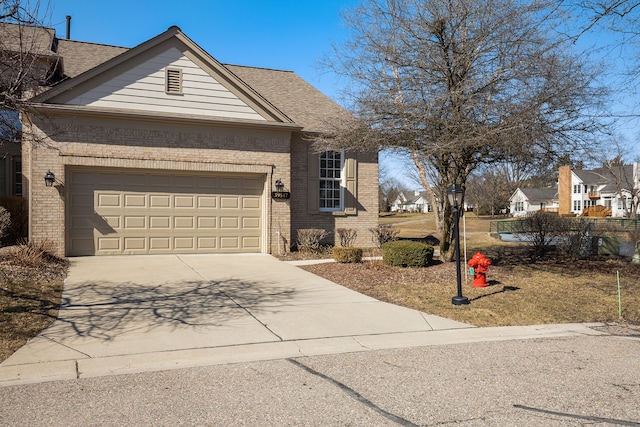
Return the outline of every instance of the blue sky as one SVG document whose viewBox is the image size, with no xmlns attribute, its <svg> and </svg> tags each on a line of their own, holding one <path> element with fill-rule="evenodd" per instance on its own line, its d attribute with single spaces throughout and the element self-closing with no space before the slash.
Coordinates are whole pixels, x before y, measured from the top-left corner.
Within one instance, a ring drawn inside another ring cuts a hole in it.
<svg viewBox="0 0 640 427">
<path fill-rule="evenodd" d="M 65 15 L 71 15 L 71 39 L 128 47 L 133 47 L 163 32 L 172 25 L 177 25 L 183 32 L 220 62 L 225 63 L 288 70 L 292 70 L 332 98 L 336 97 L 335 78 L 316 65 L 321 57 L 330 52 L 332 42 L 337 42 L 343 38 L 345 33 L 339 14 L 340 10 L 358 4 L 357 0 L 151 0 L 144 1 L 136 0 L 50 0 L 51 24 L 56 30 L 58 37 L 64 37 L 66 32 Z"/>
<path fill-rule="evenodd" d="M 342 83 L 333 74 L 318 66 L 318 61 L 325 55 L 330 55 L 332 43 L 339 43 L 347 34 L 340 17 L 340 11 L 358 5 L 358 0 L 130 0 L 49 0 L 51 26 L 55 28 L 59 37 L 64 37 L 66 30 L 65 15 L 71 15 L 71 39 L 129 47 L 133 47 L 163 32 L 172 25 L 178 25 L 185 34 L 222 63 L 292 70 L 334 100 L 339 101 L 339 88 Z M 640 125 L 636 119 L 627 121 L 619 130 L 631 148 L 628 160 L 640 157 L 640 150 L 636 141 L 640 139 Z M 614 111 L 621 113 L 637 110 L 637 93 L 633 90 L 621 90 Z M 399 178 L 407 175 L 404 164 L 394 161 L 392 167 Z M 608 66 L 613 67 L 614 62 L 625 60 L 613 50 L 607 57 Z M 588 35 L 591 40 L 599 40 L 599 35 Z M 412 188 L 417 185 L 403 179 Z"/>
</svg>

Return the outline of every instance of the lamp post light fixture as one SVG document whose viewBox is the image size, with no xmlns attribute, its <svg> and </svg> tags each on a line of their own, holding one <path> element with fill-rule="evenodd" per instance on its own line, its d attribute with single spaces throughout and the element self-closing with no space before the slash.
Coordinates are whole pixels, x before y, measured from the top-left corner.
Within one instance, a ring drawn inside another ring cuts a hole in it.
<svg viewBox="0 0 640 427">
<path fill-rule="evenodd" d="M 452 304 L 457 306 L 471 303 L 469 299 L 462 295 L 462 284 L 460 258 L 460 237 L 459 228 L 460 210 L 464 191 L 459 184 L 452 184 L 447 189 L 447 195 L 451 206 L 453 206 L 454 214 L 454 227 L 455 245 L 456 267 L 457 291 L 457 295 L 452 298 Z"/>
<path fill-rule="evenodd" d="M 45 174 L 44 179 L 46 187 L 52 187 L 55 182 L 55 174 L 53 173 L 50 170 Z"/>
</svg>

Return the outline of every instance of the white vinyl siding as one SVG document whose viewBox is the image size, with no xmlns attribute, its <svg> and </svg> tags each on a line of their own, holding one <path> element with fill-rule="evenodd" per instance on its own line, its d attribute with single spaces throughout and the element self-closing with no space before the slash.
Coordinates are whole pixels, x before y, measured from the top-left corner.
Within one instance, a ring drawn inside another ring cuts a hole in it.
<svg viewBox="0 0 640 427">
<path fill-rule="evenodd" d="M 67 105 L 76 105 L 158 112 L 241 119 L 247 119 L 265 121 L 263 117 L 197 65 L 175 48 L 171 48 L 161 54 L 105 82 L 83 94 L 66 102 Z M 176 98 L 175 93 L 167 93 L 166 89 L 166 69 L 181 69 L 182 97 Z"/>
</svg>

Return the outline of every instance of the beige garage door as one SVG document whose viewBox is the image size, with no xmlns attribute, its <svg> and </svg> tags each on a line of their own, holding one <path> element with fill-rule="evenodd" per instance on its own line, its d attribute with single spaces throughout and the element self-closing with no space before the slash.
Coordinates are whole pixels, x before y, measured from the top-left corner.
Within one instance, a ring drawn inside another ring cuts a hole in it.
<svg viewBox="0 0 640 427">
<path fill-rule="evenodd" d="M 174 253 L 210 253 L 261 252 L 264 175 L 210 175 L 153 171 L 105 169 L 90 170 L 74 169 L 69 172 L 68 181 L 69 188 L 68 241 L 69 255 L 155 254 Z"/>
</svg>

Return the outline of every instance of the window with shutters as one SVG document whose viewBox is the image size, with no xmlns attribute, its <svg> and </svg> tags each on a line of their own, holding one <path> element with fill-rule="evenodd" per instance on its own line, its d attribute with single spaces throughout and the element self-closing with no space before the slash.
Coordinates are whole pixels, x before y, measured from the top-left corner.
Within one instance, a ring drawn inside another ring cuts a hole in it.
<svg viewBox="0 0 640 427">
<path fill-rule="evenodd" d="M 336 151 L 326 151 L 320 155 L 319 174 L 319 205 L 320 211 L 326 212 L 343 210 L 343 153 Z"/>
<path fill-rule="evenodd" d="M 175 68 L 166 68 L 166 93 L 171 94 L 182 94 L 182 70 Z"/>
</svg>

